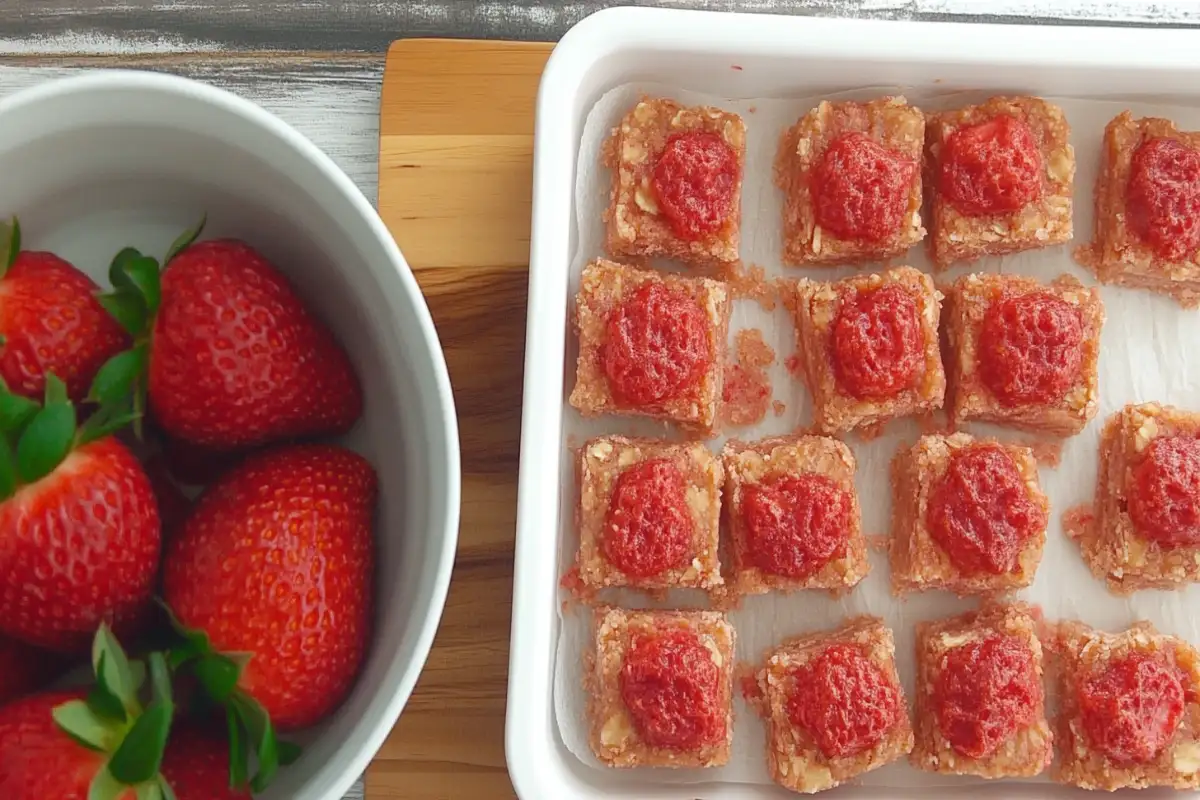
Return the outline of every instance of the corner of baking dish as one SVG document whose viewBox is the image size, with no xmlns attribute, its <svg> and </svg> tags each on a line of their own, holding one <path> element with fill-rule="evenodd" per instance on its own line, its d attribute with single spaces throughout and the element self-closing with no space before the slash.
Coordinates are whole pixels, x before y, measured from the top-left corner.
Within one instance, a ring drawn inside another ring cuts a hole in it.
<svg viewBox="0 0 1200 800">
<path fill-rule="evenodd" d="M 552 689 L 558 622 L 559 509 L 569 268 L 575 237 L 574 187 L 577 150 L 587 112 L 605 90 L 639 78 L 669 83 L 672 76 L 700 76 L 706 89 L 733 97 L 784 95 L 868 85 L 938 84 L 1001 91 L 1108 96 L 1154 93 L 1192 95 L 1200 67 L 1195 31 L 874 21 L 698 12 L 647 8 L 613 8 L 593 14 L 571 29 L 555 48 L 542 77 L 536 112 L 533 208 L 506 743 L 508 770 L 519 795 L 527 800 L 578 800 L 611 796 L 610 791 L 588 781 L 582 766 L 562 746 L 554 716 Z M 673 797 L 698 787 L 652 787 L 620 781 L 639 798 Z M 708 796 L 732 796 L 719 789 Z"/>
</svg>

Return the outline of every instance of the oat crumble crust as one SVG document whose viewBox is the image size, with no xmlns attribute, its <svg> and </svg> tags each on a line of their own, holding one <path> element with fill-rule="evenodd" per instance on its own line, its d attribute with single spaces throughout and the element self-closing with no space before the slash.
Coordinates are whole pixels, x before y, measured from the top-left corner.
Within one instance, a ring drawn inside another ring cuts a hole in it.
<svg viewBox="0 0 1200 800">
<path fill-rule="evenodd" d="M 593 589 L 621 586 L 648 589 L 686 587 L 710 590 L 723 584 L 718 557 L 720 511 L 723 474 L 721 461 L 701 442 L 675 444 L 621 436 L 603 436 L 589 441 L 580 449 L 577 474 L 580 498 L 577 514 L 580 543 L 576 560 L 583 586 Z M 670 460 L 679 468 L 687 486 L 686 499 L 695 529 L 690 564 L 647 578 L 627 575 L 605 559 L 602 543 L 609 504 L 618 476 L 628 468 L 643 461 L 660 458 Z"/>
<path fill-rule="evenodd" d="M 925 130 L 925 117 L 919 109 L 909 105 L 903 96 L 883 97 L 866 103 L 823 101 L 783 134 L 775 161 L 774 178 L 776 186 L 783 191 L 783 263 L 795 266 L 829 266 L 864 261 L 879 261 L 901 255 L 926 235 L 921 218 L 922 188 L 921 162 Z M 838 137 L 849 132 L 863 133 L 878 143 L 912 160 L 917 167 L 909 193 L 908 206 L 901 226 L 891 237 L 879 242 L 863 242 L 840 239 L 816 224 L 809 185 L 809 175 L 820 163 L 829 144 Z"/>
<path fill-rule="evenodd" d="M 718 135 L 735 151 L 742 174 L 745 168 L 746 128 L 741 116 L 716 108 L 703 106 L 687 107 L 668 99 L 643 97 L 612 131 L 602 148 L 601 163 L 613 172 L 609 206 L 604 215 L 607 251 L 610 256 L 639 262 L 655 257 L 676 259 L 694 266 L 711 267 L 738 262 L 742 175 L 736 183 L 730 217 L 720 229 L 695 241 L 683 240 L 676 236 L 669 222 L 660 212 L 652 183 L 653 170 L 670 135 L 686 132 L 706 132 Z"/>
<path fill-rule="evenodd" d="M 1011 777 L 1030 777 L 1041 773 L 1050 763 L 1053 757 L 1052 736 L 1045 714 L 1044 695 L 1039 698 L 1033 722 L 1015 731 L 995 753 L 983 758 L 972 758 L 958 753 L 941 733 L 934 696 L 936 684 L 948 653 L 955 648 L 995 633 L 1010 635 L 1022 640 L 1029 646 L 1038 686 L 1042 687 L 1043 669 L 1042 647 L 1038 635 L 1038 623 L 1031 607 L 1024 603 L 985 605 L 983 609 L 936 621 L 917 624 L 916 632 L 916 654 L 917 672 L 914 720 L 915 744 L 909 763 L 920 769 L 946 774 L 971 775 L 988 779 Z"/>
<path fill-rule="evenodd" d="M 1105 581 L 1112 592 L 1123 595 L 1150 588 L 1175 589 L 1186 583 L 1200 581 L 1200 547 L 1167 548 L 1138 534 L 1127 510 L 1127 500 L 1132 473 L 1143 452 L 1155 438 L 1179 434 L 1200 436 L 1200 414 L 1157 403 L 1128 405 L 1108 418 L 1100 437 L 1100 454 L 1093 524 L 1079 539 L 1082 557 L 1093 573 Z"/>
<path fill-rule="evenodd" d="M 1158 257 L 1129 226 L 1127 218 L 1127 188 L 1134 153 L 1145 140 L 1156 138 L 1172 139 L 1200 151 L 1200 132 L 1182 132 L 1169 120 L 1158 118 L 1135 119 L 1126 110 L 1109 122 L 1105 129 L 1101 161 L 1094 192 L 1095 214 L 1093 242 L 1076 248 L 1074 255 L 1078 262 L 1093 271 L 1102 282 L 1166 294 L 1188 309 L 1200 306 L 1200 248 L 1184 261 L 1170 261 Z"/>
<path fill-rule="evenodd" d="M 838 629 L 813 633 L 786 641 L 767 656 L 765 665 L 755 675 L 763 699 L 759 711 L 767 721 L 767 756 L 769 773 L 776 783 L 795 792 L 812 793 L 831 788 L 899 759 L 908 754 L 913 746 L 913 734 L 903 690 L 895 667 L 893 634 L 878 617 L 863 616 L 849 619 Z M 857 754 L 831 759 L 827 758 L 808 734 L 790 723 L 786 703 L 794 680 L 790 674 L 793 669 L 804 665 L 830 645 L 839 643 L 858 645 L 876 666 L 892 681 L 899 691 L 900 719 L 885 738 L 873 747 Z"/>
<path fill-rule="evenodd" d="M 1115 763 L 1102 753 L 1091 748 L 1080 715 L 1077 692 L 1080 680 L 1114 659 L 1137 651 L 1164 654 L 1184 672 L 1192 687 L 1200 686 L 1200 655 L 1191 645 L 1175 637 L 1159 634 L 1149 622 L 1140 622 L 1120 633 L 1106 633 L 1077 622 L 1059 623 L 1054 650 L 1054 658 L 1059 678 L 1059 713 L 1056 721 L 1059 761 L 1053 777 L 1056 781 L 1088 789 L 1114 791 L 1118 789 L 1160 786 L 1182 789 L 1200 789 L 1200 705 L 1190 691 L 1186 696 L 1186 706 L 1173 739 L 1153 761 L 1147 764 L 1126 765 Z"/>
<path fill-rule="evenodd" d="M 796 325 L 798 350 L 802 355 L 806 382 L 814 401 L 814 426 L 821 432 L 835 434 L 901 417 L 929 412 L 942 407 L 946 388 L 946 374 L 943 366 L 938 334 L 942 295 L 934 286 L 929 276 L 911 267 L 903 266 L 882 273 L 854 277 L 830 283 L 802 279 L 792 284 L 790 291 L 794 299 L 789 305 Z M 914 385 L 888 399 L 859 399 L 842 392 L 837 383 L 831 356 L 832 330 L 843 301 L 860 292 L 874 290 L 889 285 L 898 285 L 909 291 L 916 300 L 924 343 L 923 363 Z"/>
<path fill-rule="evenodd" d="M 1096 414 L 1099 407 L 1098 368 L 1101 329 L 1105 320 L 1105 313 L 1098 289 L 1085 287 L 1073 276 L 1063 275 L 1046 285 L 1032 278 L 1009 274 L 968 274 L 957 280 L 945 293 L 943 334 L 946 340 L 946 367 L 948 375 L 951 419 L 956 423 L 971 419 L 995 423 L 1064 437 L 1079 433 Z M 992 395 L 980 377 L 978 359 L 979 338 L 988 308 L 1003 297 L 1034 292 L 1048 293 L 1078 308 L 1081 316 L 1083 339 L 1079 378 L 1055 404 L 1006 407 Z"/>
<path fill-rule="evenodd" d="M 1075 158 L 1073 147 L 1069 143 L 1069 125 L 1061 109 L 1037 97 L 1018 96 L 1014 97 L 994 97 L 981 104 L 927 116 L 926 129 L 926 181 L 932 189 L 930 255 L 938 269 L 944 269 L 956 262 L 1062 244 L 1072 240 L 1072 205 Z M 1031 129 L 1041 152 L 1044 169 L 1041 198 L 1014 212 L 980 217 L 968 217 L 961 214 L 947 201 L 943 200 L 938 189 L 942 148 L 949 137 L 959 128 L 984 123 L 1001 115 L 1013 116 L 1025 122 Z"/>
<path fill-rule="evenodd" d="M 1020 552 L 1017 571 L 998 575 L 961 573 L 945 552 L 933 539 L 927 527 L 928 509 L 934 487 L 945 474 L 954 451 L 980 444 L 997 444 L 1011 456 L 1024 480 L 1031 500 L 1049 513 L 1049 501 L 1040 488 L 1036 459 L 1028 447 L 978 439 L 966 433 L 956 433 L 949 435 L 926 435 L 910 448 L 901 448 L 892 462 L 893 509 L 890 560 L 894 594 L 901 595 L 916 591 L 943 589 L 963 596 L 1002 593 L 1030 586 L 1040 562 L 1045 541 L 1045 527 L 1029 538 Z"/>
<path fill-rule="evenodd" d="M 585 655 L 584 690 L 588 697 L 589 742 L 595 755 L 605 766 L 620 768 L 643 767 L 717 767 L 728 763 L 733 733 L 732 683 L 734 664 L 735 631 L 722 613 L 713 611 L 635 611 L 606 606 L 594 608 L 594 637 Z M 641 740 L 621 699 L 619 675 L 634 633 L 660 633 L 674 629 L 684 629 L 694 632 L 711 652 L 715 663 L 721 672 L 720 703 L 726 710 L 725 736 L 721 741 L 692 752 L 682 752 L 650 746 Z"/>
<path fill-rule="evenodd" d="M 802 436 L 793 438 L 778 438 L 749 443 L 733 440 L 727 443 L 722 454 L 725 477 L 725 511 L 727 523 L 730 590 L 737 596 L 761 594 L 774 590 L 791 591 L 806 589 L 826 589 L 836 594 L 851 591 L 870 571 L 865 535 L 862 531 L 860 507 L 854 481 L 856 462 L 851 450 L 839 440 L 821 436 Z M 744 488 L 773 477 L 802 474 L 809 472 L 823 475 L 835 481 L 850 493 L 852 500 L 851 523 L 845 554 L 829 562 L 809 577 L 797 579 L 765 572 L 747 560 L 746 532 L 741 511 Z"/>
<path fill-rule="evenodd" d="M 712 434 L 719 425 L 718 408 L 722 391 L 731 303 L 725 283 L 705 278 L 690 278 L 672 274 L 641 270 L 599 258 L 584 268 L 579 292 L 575 299 L 574 323 L 579 341 L 576 383 L 568 402 L 586 416 L 610 413 L 648 417 L 677 423 L 686 430 L 702 434 Z M 708 318 L 708 338 L 713 360 L 697 385 L 684 394 L 651 406 L 627 407 L 619 405 L 609 388 L 602 361 L 608 315 L 635 289 L 652 281 L 683 290 L 699 303 Z"/>
</svg>

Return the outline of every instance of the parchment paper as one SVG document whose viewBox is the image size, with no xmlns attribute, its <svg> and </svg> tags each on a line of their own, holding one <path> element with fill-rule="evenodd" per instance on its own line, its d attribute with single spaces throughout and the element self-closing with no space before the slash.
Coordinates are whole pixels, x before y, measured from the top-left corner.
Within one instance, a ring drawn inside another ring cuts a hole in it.
<svg viewBox="0 0 1200 800">
<path fill-rule="evenodd" d="M 1088 570 L 1060 524 L 1063 511 L 1093 498 L 1099 434 L 1104 418 L 1127 403 L 1155 400 L 1200 409 L 1200 357 L 1189 352 L 1200 344 L 1200 311 L 1184 311 L 1170 300 L 1142 291 L 1103 287 L 1102 296 L 1107 312 L 1100 358 L 1101 409 L 1095 421 L 1064 445 L 1060 467 L 1041 467 L 1041 482 L 1052 506 L 1046 546 L 1034 585 L 1020 595 L 1042 607 L 1048 620 L 1076 618 L 1101 628 L 1118 629 L 1142 618 L 1164 630 L 1200 643 L 1200 586 L 1175 592 L 1145 591 L 1127 599 L 1114 596 Z M 747 153 L 742 202 L 741 256 L 745 263 L 764 267 L 768 278 L 781 276 L 835 279 L 872 270 L 860 265 L 830 269 L 797 269 L 780 265 L 781 195 L 772 184 L 772 165 L 781 133 L 823 98 L 730 100 L 651 84 L 621 86 L 606 93 L 588 115 L 579 154 L 576 200 L 579 247 L 570 266 L 573 297 L 583 265 L 604 253 L 601 216 L 609 200 L 610 173 L 598 164 L 602 140 L 643 93 L 672 98 L 687 104 L 709 104 L 740 113 L 747 123 Z M 837 600 L 820 591 L 750 597 L 728 617 L 737 632 L 737 662 L 756 664 L 781 640 L 805 632 L 834 627 L 847 617 L 868 612 L 882 617 L 895 633 L 898 668 L 911 706 L 914 675 L 914 623 L 957 614 L 978 605 L 943 592 L 928 592 L 900 600 L 890 594 L 886 553 L 871 552 L 872 572 L 853 592 Z M 1075 244 L 1091 241 L 1092 194 L 1104 125 L 1122 110 L 1171 118 L 1184 129 L 1200 129 L 1200 109 L 1118 102 L 1049 98 L 1065 110 L 1077 159 L 1074 214 Z M 786 403 L 786 412 L 751 428 L 733 428 L 709 444 L 717 452 L 729 436 L 750 440 L 789 432 L 812 421 L 807 389 L 788 374 L 782 363 L 795 351 L 793 324 L 782 306 L 770 314 L 748 299 L 736 303 L 729 338 L 744 327 L 759 327 L 778 358 L 769 370 L 775 399 Z M 565 591 L 554 688 L 559 731 L 566 746 L 585 763 L 604 770 L 588 748 L 582 656 L 590 638 L 590 610 L 572 603 Z M 889 462 L 901 444 L 914 442 L 920 432 L 911 420 L 891 423 L 881 437 L 867 443 L 850 434 L 846 439 L 858 459 L 857 485 L 867 535 L 887 534 L 890 515 Z M 568 406 L 564 425 L 560 562 L 564 572 L 573 564 L 578 538 L 573 519 L 578 495 L 573 472 L 576 448 L 589 437 L 606 433 L 674 436 L 666 425 L 611 416 L 586 420 Z M 735 699 L 734 747 L 729 765 L 711 770 L 653 770 L 654 782 L 767 783 L 764 726 L 740 698 Z M 1093 277 L 1073 262 L 1068 245 L 986 260 L 939 275 L 947 281 L 969 271 L 1021 273 L 1046 281 L 1067 272 L 1092 285 Z M 902 761 L 865 775 L 860 784 L 883 787 L 953 786 L 966 780 L 917 771 Z M 955 107 L 982 99 L 982 95 L 941 95 L 885 88 L 856 91 L 838 97 L 858 99 L 901 93 L 925 110 Z M 637 592 L 615 591 L 602 598 L 627 607 L 697 606 L 704 596 L 685 591 L 673 592 L 664 603 L 652 602 Z M 968 431 L 1028 442 L 1030 436 L 984 425 L 967 425 Z M 931 272 L 923 243 L 909 252 L 906 263 Z M 573 385 L 577 345 L 572 334 L 568 352 L 566 393 Z"/>
</svg>

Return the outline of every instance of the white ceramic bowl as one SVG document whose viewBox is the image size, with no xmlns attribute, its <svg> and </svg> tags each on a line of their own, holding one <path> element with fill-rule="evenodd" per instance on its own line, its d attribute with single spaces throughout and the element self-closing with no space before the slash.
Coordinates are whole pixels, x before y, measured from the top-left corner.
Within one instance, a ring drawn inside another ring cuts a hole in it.
<svg viewBox="0 0 1200 800">
<path fill-rule="evenodd" d="M 308 736 L 304 758 L 282 772 L 265 798 L 272 800 L 338 800 L 369 763 L 399 715 L 425 662 L 443 607 L 452 566 L 458 528 L 460 476 L 457 429 L 450 385 L 438 339 L 418 286 L 397 247 L 370 203 L 324 153 L 292 128 L 247 100 L 196 82 L 150 73 L 106 71 L 49 83 L 0 99 L 0 216 L 19 215 L 27 248 L 53 250 L 102 282 L 109 259 L 126 243 L 161 257 L 175 236 L 208 212 L 207 236 L 237 236 L 255 245 L 285 272 L 302 296 L 331 327 L 352 356 L 367 396 L 364 418 L 346 442 L 371 460 L 380 475 L 381 497 L 376 533 L 378 556 L 375 629 L 369 655 L 353 693 L 334 716 Z"/>
</svg>

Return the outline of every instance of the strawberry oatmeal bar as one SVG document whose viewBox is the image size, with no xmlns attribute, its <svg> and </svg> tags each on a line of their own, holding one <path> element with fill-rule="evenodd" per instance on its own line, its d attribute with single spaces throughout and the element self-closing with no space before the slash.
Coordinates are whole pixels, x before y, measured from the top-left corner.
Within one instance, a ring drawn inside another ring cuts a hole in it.
<svg viewBox="0 0 1200 800">
<path fill-rule="evenodd" d="M 717 281 L 642 270 L 599 259 L 585 267 L 575 305 L 575 325 L 580 339 L 576 384 L 568 402 L 586 416 L 608 413 L 644 416 L 678 423 L 688 429 L 708 433 L 717 426 L 731 302 L 725 284 Z"/>
<path fill-rule="evenodd" d="M 685 107 L 671 100 L 645 97 L 624 117 L 605 143 L 601 162 L 612 171 L 611 200 L 605 215 L 608 255 L 640 261 L 657 256 L 676 259 L 695 266 L 729 265 L 738 261 L 742 174 L 745 160 L 746 133 L 744 122 L 738 115 L 710 107 Z"/>
<path fill-rule="evenodd" d="M 1110 791 L 1124 788 L 1169 787 L 1176 789 L 1200 789 L 1200 708 L 1195 691 L 1200 684 L 1200 654 L 1189 644 L 1173 636 L 1161 635 L 1146 621 L 1120 633 L 1100 632 L 1078 622 L 1061 623 L 1055 647 L 1060 664 L 1059 713 L 1056 732 L 1059 742 L 1059 762 L 1055 780 L 1083 788 Z"/>
<path fill-rule="evenodd" d="M 976 438 L 962 432 L 947 436 L 930 435 L 898 453 L 892 464 L 893 495 L 891 561 L 893 587 L 897 594 L 941 588 L 962 595 L 989 594 L 1030 586 L 1044 549 L 1049 503 L 1040 488 L 1035 457 L 1029 448 Z"/>
<path fill-rule="evenodd" d="M 802 353 L 806 382 L 813 397 L 815 427 L 823 433 L 836 433 L 942 407 L 946 385 L 938 338 L 941 296 L 928 276 L 910 267 L 900 267 L 889 271 L 827 283 L 803 279 L 796 283 L 791 305 L 797 331 L 797 349 Z"/>
<path fill-rule="evenodd" d="M 906 702 L 895 666 L 893 634 L 878 617 L 861 617 L 849 620 L 839 629 L 811 634 L 785 642 L 771 654 L 756 675 L 759 711 L 766 720 L 768 770 L 774 782 L 793 791 L 812 794 L 836 786 L 904 757 L 914 746 Z"/>
<path fill-rule="evenodd" d="M 922 185 L 921 164 L 925 127 L 923 113 L 898 95 L 866 102 L 821 102 L 783 135 L 776 160 L 775 183 L 784 192 L 783 223 L 783 262 L 793 265 L 830 265 L 883 260 L 900 255 L 926 235 L 921 222 Z"/>
<path fill-rule="evenodd" d="M 932 197 L 931 256 L 938 268 L 946 268 L 956 262 L 1067 243 L 1072 237 L 1072 203 L 1075 156 L 1069 141 L 1069 126 L 1061 109 L 1037 97 L 994 97 L 982 104 L 929 116 L 926 131 L 928 182 Z"/>
<path fill-rule="evenodd" d="M 835 439 L 818 436 L 804 436 L 793 439 L 774 439 L 751 444 L 729 441 L 723 452 L 731 579 L 734 594 L 760 594 L 775 590 L 823 589 L 844 592 L 856 586 L 869 572 L 866 541 L 861 528 L 861 514 L 854 482 L 856 461 L 848 447 Z"/>
<path fill-rule="evenodd" d="M 1105 579 L 1112 590 L 1123 595 L 1147 588 L 1176 588 L 1185 583 L 1200 581 L 1200 414 L 1156 403 L 1127 406 L 1109 418 L 1102 432 L 1093 525 L 1080 538 L 1082 556 L 1096 576 Z"/>
<path fill-rule="evenodd" d="M 1076 259 L 1094 271 L 1102 282 L 1142 288 L 1168 295 L 1187 307 L 1200 306 L 1200 132 L 1181 132 L 1171 121 L 1159 118 L 1135 119 L 1125 111 L 1110 122 L 1105 129 L 1101 167 L 1095 186 L 1094 242 L 1076 249 Z"/>
<path fill-rule="evenodd" d="M 1078 434 L 1097 413 L 1100 335 L 1105 316 L 1098 290 L 1086 288 L 1066 274 L 1047 285 L 1030 278 L 1011 274 L 969 274 L 959 279 L 947 292 L 944 317 L 951 418 L 957 422 L 973 419 L 1064 436 Z"/>
<path fill-rule="evenodd" d="M 983 610 L 917 626 L 917 668 L 914 748 L 909 761 L 920 769 L 947 774 L 977 776 L 988 779 L 1033 776 L 1042 772 L 1053 758 L 1052 737 L 1045 715 L 1042 648 L 1037 633 L 1038 622 L 1030 606 L 1018 605 L 986 605 Z"/>
<path fill-rule="evenodd" d="M 708 611 L 634 611 L 602 606 L 594 611 L 594 641 L 586 656 L 584 689 L 589 699 L 590 745 L 597 758 L 608 767 L 716 767 L 728 762 L 732 738 L 732 680 L 735 633 L 721 613 Z M 679 694 L 690 701 L 681 705 Z"/>
<path fill-rule="evenodd" d="M 683 587 L 711 589 L 722 584 L 718 556 L 722 465 L 702 442 L 674 444 L 609 435 L 586 442 L 580 451 L 578 481 L 581 496 L 577 517 L 580 536 L 577 564 L 582 585 L 594 589 L 615 586 L 655 589 Z"/>
</svg>

